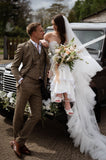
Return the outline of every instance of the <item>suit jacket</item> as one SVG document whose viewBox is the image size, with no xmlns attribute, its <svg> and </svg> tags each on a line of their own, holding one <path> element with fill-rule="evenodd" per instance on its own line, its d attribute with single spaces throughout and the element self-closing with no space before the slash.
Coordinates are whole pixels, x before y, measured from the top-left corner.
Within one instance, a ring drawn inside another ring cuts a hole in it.
<svg viewBox="0 0 106 160">
<path fill-rule="evenodd" d="M 29 77 L 34 79 L 37 80 L 38 80 L 40 76 L 41 77 L 43 76 L 45 61 L 45 57 L 44 57 L 46 53 L 46 62 L 45 79 L 45 83 L 46 85 L 47 77 L 47 73 L 50 67 L 49 59 L 48 56 L 48 52 L 47 47 L 46 49 L 43 45 L 41 51 L 41 56 L 38 52 L 36 48 L 31 42 L 30 40 L 28 41 L 18 45 L 14 59 L 14 60 L 11 67 L 12 72 L 17 82 L 18 82 L 20 78 L 25 76 L 28 75 Z M 19 67 L 22 62 L 22 67 L 20 71 L 19 72 Z M 16 82 L 16 86 L 18 85 Z"/>
</svg>

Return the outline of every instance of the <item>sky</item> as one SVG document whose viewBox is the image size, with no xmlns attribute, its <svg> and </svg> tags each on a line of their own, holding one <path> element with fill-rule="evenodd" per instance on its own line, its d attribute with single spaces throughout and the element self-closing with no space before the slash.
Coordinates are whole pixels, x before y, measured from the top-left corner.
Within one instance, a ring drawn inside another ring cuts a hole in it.
<svg viewBox="0 0 106 160">
<path fill-rule="evenodd" d="M 45 7 L 43 8 L 48 8 L 55 2 L 57 1 L 53 0 L 30 0 L 31 2 L 31 8 L 35 11 L 38 9 Z M 78 0 L 64 0 L 63 4 L 64 2 L 64 6 L 65 5 L 69 6 L 70 10 L 72 8 L 75 2 L 76 1 Z"/>
</svg>

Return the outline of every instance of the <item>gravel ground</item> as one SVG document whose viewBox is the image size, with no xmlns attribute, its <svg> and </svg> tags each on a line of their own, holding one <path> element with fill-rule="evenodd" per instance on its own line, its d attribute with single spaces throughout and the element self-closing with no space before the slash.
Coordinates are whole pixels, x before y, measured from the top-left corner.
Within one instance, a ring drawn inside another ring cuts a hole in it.
<svg viewBox="0 0 106 160">
<path fill-rule="evenodd" d="M 49 120 L 46 120 L 43 127 L 42 126 L 40 122 L 34 129 L 27 142 L 27 145 L 32 152 L 32 155 L 30 156 L 23 156 L 22 160 L 92 160 L 89 155 L 81 154 L 79 148 L 75 148 L 73 144 L 71 137 L 70 139 L 65 129 L 65 126 L 57 121 L 48 119 Z M 13 133 L 12 122 L 10 119 L 3 117 L 5 116 L 0 115 L 0 160 L 18 160 L 18 159 L 14 152 L 11 148 L 9 143 L 12 139 L 13 141 Z M 103 108 L 101 108 L 101 121 L 99 124 L 100 129 L 103 134 L 106 135 L 106 106 Z M 0 64 L 9 63 L 13 60 L 3 60 L 3 55 L 0 55 Z"/>
<path fill-rule="evenodd" d="M 75 148 L 73 144 L 72 139 L 66 134 L 65 127 L 59 122 L 55 120 L 51 120 L 50 119 L 46 120 L 43 127 L 42 126 L 40 122 L 34 129 L 28 141 L 27 140 L 27 145 L 32 152 L 32 155 L 30 156 L 23 156 L 22 160 L 92 160 L 89 155 L 81 154 L 79 148 Z M 17 156 L 15 155 L 13 150 L 11 148 L 9 142 L 13 139 L 13 135 L 12 122 L 11 120 L 4 117 L 0 115 L 0 160 L 18 160 Z M 106 135 L 106 107 L 105 107 L 101 109 L 102 111 L 102 116 L 101 121 L 99 124 L 100 129 L 102 133 Z"/>
</svg>

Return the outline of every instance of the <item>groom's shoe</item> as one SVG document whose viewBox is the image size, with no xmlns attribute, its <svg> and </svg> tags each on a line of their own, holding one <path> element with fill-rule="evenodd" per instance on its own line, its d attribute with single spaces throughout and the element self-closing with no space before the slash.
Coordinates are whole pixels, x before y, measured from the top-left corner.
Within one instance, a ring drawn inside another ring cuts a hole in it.
<svg viewBox="0 0 106 160">
<path fill-rule="evenodd" d="M 16 155 L 20 158 L 22 158 L 21 147 L 18 142 L 17 143 L 14 139 L 14 141 L 11 141 L 10 144 L 14 151 Z"/>
<path fill-rule="evenodd" d="M 21 147 L 21 153 L 28 155 L 31 155 L 31 151 L 27 148 L 25 144 Z"/>
</svg>

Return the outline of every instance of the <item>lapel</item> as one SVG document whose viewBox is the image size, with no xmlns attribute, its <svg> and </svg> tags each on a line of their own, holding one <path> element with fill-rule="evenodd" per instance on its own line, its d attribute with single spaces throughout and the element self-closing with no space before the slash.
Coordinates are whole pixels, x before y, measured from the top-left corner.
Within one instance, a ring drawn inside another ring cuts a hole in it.
<svg viewBox="0 0 106 160">
<path fill-rule="evenodd" d="M 47 49 L 48 48 L 45 48 L 42 44 L 42 49 L 46 54 L 47 55 L 48 54 Z"/>
<path fill-rule="evenodd" d="M 40 55 L 37 49 L 32 43 L 29 39 L 28 44 L 30 49 L 30 53 L 32 56 L 33 61 L 35 62 L 38 58 L 41 58 L 39 57 L 43 55 L 41 54 L 45 52 L 46 54 L 46 58 L 47 56 L 47 48 L 45 48 L 42 44 L 41 47 L 41 53 Z"/>
<path fill-rule="evenodd" d="M 39 57 L 39 54 L 37 48 L 33 45 L 31 41 L 29 39 L 28 44 L 30 49 L 30 53 L 32 56 L 33 61 L 36 61 L 37 57 Z"/>
</svg>

